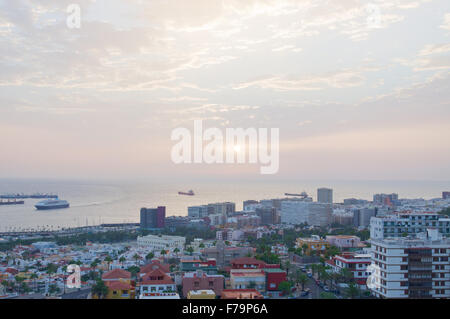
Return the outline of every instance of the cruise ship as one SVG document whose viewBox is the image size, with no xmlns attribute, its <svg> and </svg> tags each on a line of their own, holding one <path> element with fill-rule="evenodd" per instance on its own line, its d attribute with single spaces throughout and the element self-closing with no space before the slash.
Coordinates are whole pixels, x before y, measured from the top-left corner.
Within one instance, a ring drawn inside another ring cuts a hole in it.
<svg viewBox="0 0 450 319">
<path fill-rule="evenodd" d="M 67 208 L 70 206 L 68 202 L 66 200 L 52 199 L 49 199 L 39 202 L 35 205 L 36 209 L 41 210 L 59 209 L 63 208 Z"/>
</svg>

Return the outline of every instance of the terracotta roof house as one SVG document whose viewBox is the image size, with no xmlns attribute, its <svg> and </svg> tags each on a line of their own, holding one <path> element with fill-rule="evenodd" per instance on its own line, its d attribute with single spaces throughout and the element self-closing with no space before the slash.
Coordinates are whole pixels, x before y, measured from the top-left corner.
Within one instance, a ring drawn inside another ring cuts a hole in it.
<svg viewBox="0 0 450 319">
<path fill-rule="evenodd" d="M 117 269 L 112 270 L 104 274 L 103 273 L 102 279 L 105 281 L 110 281 L 123 279 L 127 280 L 131 280 L 131 273 L 125 270 L 117 268 Z"/>
<path fill-rule="evenodd" d="M 243 258 L 238 258 L 231 261 L 231 268 L 234 269 L 260 269 L 265 267 L 266 263 L 262 261 L 256 259 L 252 257 L 241 257 Z"/>
<path fill-rule="evenodd" d="M 139 279 L 138 287 L 139 295 L 139 299 L 179 299 L 175 284 L 171 277 L 166 274 L 165 272 L 158 268 L 146 274 Z"/>
<path fill-rule="evenodd" d="M 157 269 L 161 269 L 163 272 L 168 273 L 170 272 L 170 265 L 166 264 L 162 264 L 159 260 L 153 260 L 152 262 L 144 266 L 140 269 L 139 275 L 140 277 L 152 271 Z"/>
</svg>

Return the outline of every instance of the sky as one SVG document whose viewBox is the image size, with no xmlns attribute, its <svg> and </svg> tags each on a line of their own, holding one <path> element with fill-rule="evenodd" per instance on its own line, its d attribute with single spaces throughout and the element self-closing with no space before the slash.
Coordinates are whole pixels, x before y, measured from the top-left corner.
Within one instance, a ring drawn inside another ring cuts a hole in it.
<svg viewBox="0 0 450 319">
<path fill-rule="evenodd" d="M 444 0 L 183 0 L 0 0 L 0 177 L 97 178 L 227 178 L 240 179 L 263 178 L 368 180 L 450 180 L 450 1 Z M 272 176 L 260 177 L 260 164 L 174 164 L 171 159 L 171 132 L 177 128 L 193 129 L 193 120 L 203 120 L 204 128 L 280 128 L 279 172 Z M 80 9 L 80 28 L 68 28 L 69 4 L 77 4 Z"/>
</svg>

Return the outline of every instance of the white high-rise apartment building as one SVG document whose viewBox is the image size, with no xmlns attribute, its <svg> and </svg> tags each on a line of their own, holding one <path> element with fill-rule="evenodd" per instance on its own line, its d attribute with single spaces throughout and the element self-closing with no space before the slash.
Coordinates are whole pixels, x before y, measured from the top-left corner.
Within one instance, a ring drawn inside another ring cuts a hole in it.
<svg viewBox="0 0 450 319">
<path fill-rule="evenodd" d="M 450 266 L 449 262 L 450 246 L 450 239 L 444 238 L 438 233 L 437 229 L 428 229 L 426 235 L 423 233 L 417 238 L 412 239 L 408 238 L 396 238 L 372 240 L 372 264 L 379 266 L 378 284 L 370 288 L 376 297 L 384 298 L 450 298 Z"/>
<path fill-rule="evenodd" d="M 436 213 L 412 212 L 399 212 L 379 217 L 372 217 L 370 220 L 370 235 L 371 239 L 381 239 L 389 237 L 401 237 L 405 235 L 413 235 L 425 232 L 427 228 L 434 227 L 442 234 L 447 237 L 450 237 L 450 218 L 443 218 L 443 216 Z"/>
</svg>

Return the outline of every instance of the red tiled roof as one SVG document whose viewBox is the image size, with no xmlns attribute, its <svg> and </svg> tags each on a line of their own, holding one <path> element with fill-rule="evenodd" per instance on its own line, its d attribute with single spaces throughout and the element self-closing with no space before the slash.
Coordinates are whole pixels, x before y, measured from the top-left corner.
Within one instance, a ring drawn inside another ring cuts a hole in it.
<svg viewBox="0 0 450 319">
<path fill-rule="evenodd" d="M 16 275 L 20 272 L 16 269 L 12 268 L 8 268 L 4 271 L 13 275 Z"/>
<path fill-rule="evenodd" d="M 121 281 L 112 281 L 110 282 L 105 282 L 105 284 L 109 289 L 114 290 L 129 290 L 133 288 L 129 283 Z"/>
<path fill-rule="evenodd" d="M 126 279 L 130 279 L 131 277 L 131 273 L 125 270 L 121 269 L 115 269 L 103 274 L 102 279 L 119 279 L 121 278 Z"/>
<path fill-rule="evenodd" d="M 155 261 L 141 268 L 140 273 L 140 274 L 144 274 L 154 271 L 152 270 L 160 269 L 164 272 L 166 273 L 170 272 L 170 266 L 166 264 L 162 264 L 158 261 Z"/>
<path fill-rule="evenodd" d="M 141 284 L 148 285 L 168 284 L 172 284 L 174 283 L 171 277 L 166 274 L 165 272 L 160 269 L 156 269 L 146 274 L 141 278 Z"/>
<path fill-rule="evenodd" d="M 166 285 L 170 284 L 174 284 L 173 280 L 169 277 L 166 278 L 161 280 L 145 280 L 141 282 L 141 285 L 159 285 L 166 284 Z"/>
</svg>

